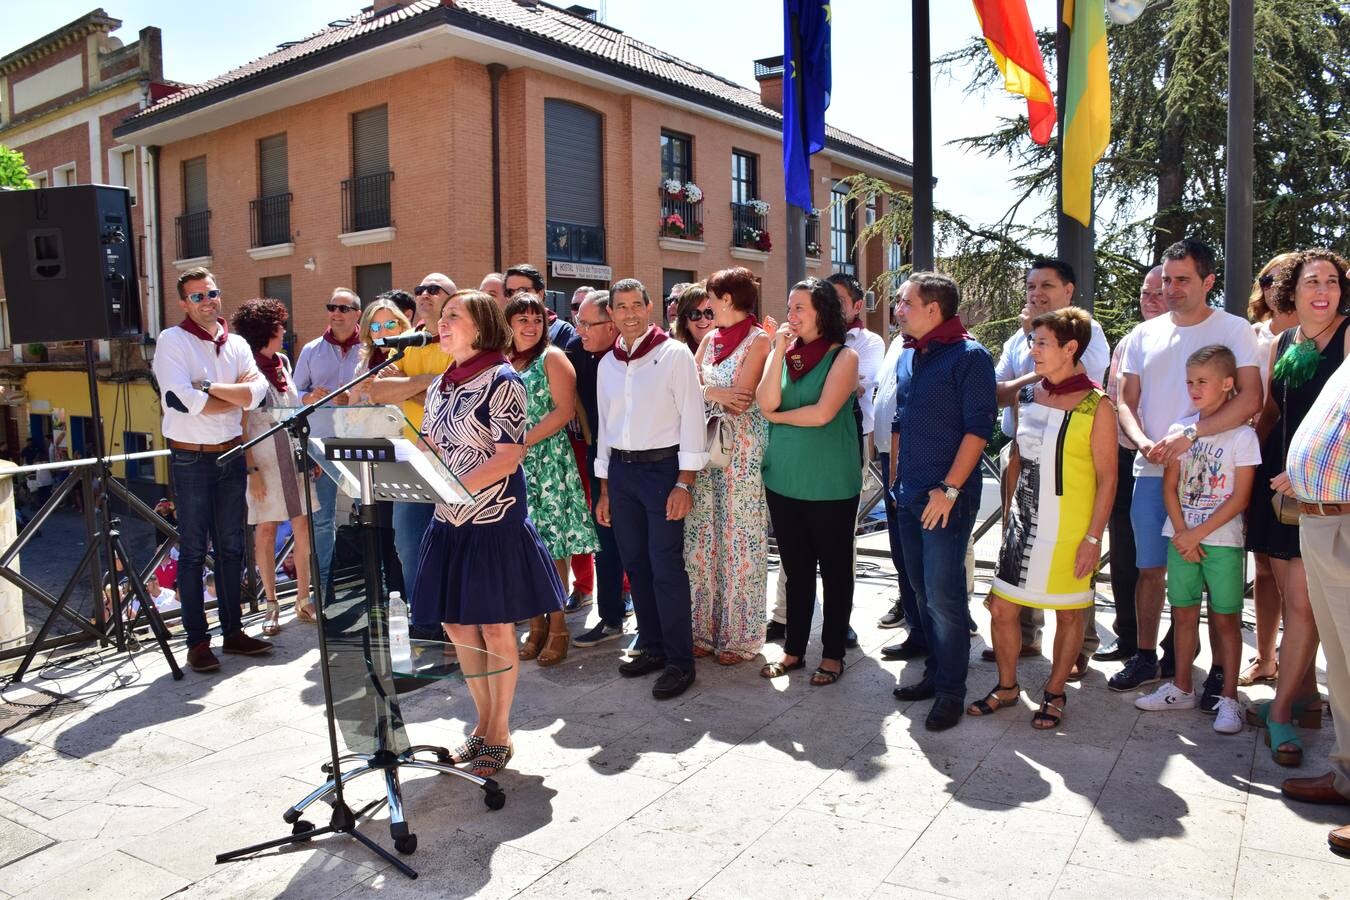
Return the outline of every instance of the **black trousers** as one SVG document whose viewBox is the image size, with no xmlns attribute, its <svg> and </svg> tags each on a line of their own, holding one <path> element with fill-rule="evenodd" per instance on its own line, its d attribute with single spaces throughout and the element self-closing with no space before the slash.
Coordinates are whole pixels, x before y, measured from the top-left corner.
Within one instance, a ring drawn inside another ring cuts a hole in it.
<svg viewBox="0 0 1350 900">
<path fill-rule="evenodd" d="M 818 565 L 823 586 L 822 657 L 843 661 L 854 590 L 854 535 L 859 498 L 855 496 L 844 500 L 811 501 L 789 498 L 766 489 L 766 496 L 782 567 L 787 579 L 787 617 L 784 649 L 786 654 L 798 657 L 805 656 L 813 619 L 816 569 Z"/>
<path fill-rule="evenodd" d="M 1116 615 L 1112 626 L 1122 648 L 1132 651 L 1137 650 L 1137 619 L 1135 597 L 1139 573 L 1136 563 L 1136 547 L 1130 513 L 1134 483 L 1132 468 L 1136 453 L 1134 449 L 1118 447 L 1118 483 L 1109 522 L 1111 583 Z"/>
</svg>

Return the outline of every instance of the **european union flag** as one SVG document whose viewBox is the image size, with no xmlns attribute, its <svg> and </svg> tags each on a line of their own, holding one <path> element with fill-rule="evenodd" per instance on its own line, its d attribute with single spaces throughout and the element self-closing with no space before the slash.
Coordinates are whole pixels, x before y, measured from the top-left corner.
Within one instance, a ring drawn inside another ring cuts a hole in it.
<svg viewBox="0 0 1350 900">
<path fill-rule="evenodd" d="M 809 212 L 812 206 L 809 166 L 809 156 L 825 147 L 825 112 L 830 103 L 831 75 L 830 3 L 820 0 L 784 0 L 784 46 L 783 143 L 786 201 Z"/>
</svg>

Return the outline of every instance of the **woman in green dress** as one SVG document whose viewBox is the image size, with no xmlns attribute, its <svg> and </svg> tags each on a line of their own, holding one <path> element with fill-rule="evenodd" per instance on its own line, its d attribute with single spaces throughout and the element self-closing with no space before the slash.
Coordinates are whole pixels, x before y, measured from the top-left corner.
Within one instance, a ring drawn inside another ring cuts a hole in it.
<svg viewBox="0 0 1350 900">
<path fill-rule="evenodd" d="M 514 337 L 510 360 L 524 382 L 527 402 L 526 456 L 524 462 L 528 513 L 555 563 L 565 587 L 571 556 L 597 551 L 598 542 L 565 428 L 575 415 L 576 372 L 561 349 L 549 345 L 547 309 L 532 293 L 522 291 L 509 302 L 504 312 Z M 531 619 L 529 635 L 519 654 L 522 660 L 537 659 L 541 666 L 556 665 L 565 659 L 570 640 L 563 611 Z"/>
</svg>

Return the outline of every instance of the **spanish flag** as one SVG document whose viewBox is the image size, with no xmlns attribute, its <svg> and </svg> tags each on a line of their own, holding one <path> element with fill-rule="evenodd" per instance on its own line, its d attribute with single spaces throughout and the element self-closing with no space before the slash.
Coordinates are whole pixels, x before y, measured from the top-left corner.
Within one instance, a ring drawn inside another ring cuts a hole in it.
<svg viewBox="0 0 1350 900">
<path fill-rule="evenodd" d="M 1104 10 L 1100 0 L 1065 0 L 1063 8 L 1064 21 L 1071 31 L 1064 127 L 1062 129 L 1062 199 L 1064 213 L 1089 227 L 1092 217 L 1092 175 L 1094 166 L 1104 153 L 1110 141 L 1110 94 Z"/>
<path fill-rule="evenodd" d="M 1054 100 L 1045 72 L 1042 55 L 1029 16 L 1025 0 L 972 0 L 984 37 L 996 64 L 1004 78 L 1005 88 L 1010 92 L 1027 98 L 1030 133 L 1033 140 L 1043 145 L 1048 142 L 1056 121 Z"/>
</svg>

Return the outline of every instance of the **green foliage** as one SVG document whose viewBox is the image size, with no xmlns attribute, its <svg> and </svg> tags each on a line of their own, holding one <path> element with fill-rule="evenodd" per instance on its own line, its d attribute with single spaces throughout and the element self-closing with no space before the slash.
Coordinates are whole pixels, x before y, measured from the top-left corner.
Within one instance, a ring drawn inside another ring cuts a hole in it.
<svg viewBox="0 0 1350 900">
<path fill-rule="evenodd" d="M 25 189 L 33 189 L 36 185 L 28 178 L 28 169 L 22 152 L 14 150 L 0 144 L 0 187 L 7 187 Z"/>
</svg>

